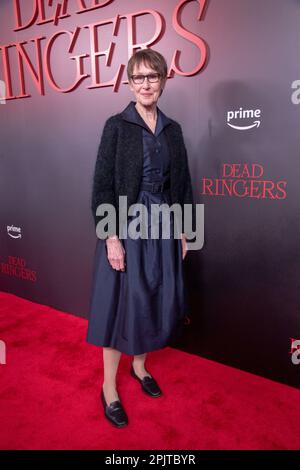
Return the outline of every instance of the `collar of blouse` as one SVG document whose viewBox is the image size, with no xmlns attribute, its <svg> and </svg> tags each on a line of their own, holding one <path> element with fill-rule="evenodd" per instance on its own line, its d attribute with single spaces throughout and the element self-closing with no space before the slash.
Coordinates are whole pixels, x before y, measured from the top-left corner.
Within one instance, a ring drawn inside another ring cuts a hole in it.
<svg viewBox="0 0 300 470">
<path fill-rule="evenodd" d="M 120 116 L 125 120 L 132 123 L 139 125 L 144 128 L 153 135 L 153 133 L 136 109 L 134 101 L 131 101 L 123 111 Z M 168 125 L 171 124 L 171 120 L 160 110 L 157 105 L 157 122 L 154 136 L 158 136 L 161 131 Z"/>
</svg>

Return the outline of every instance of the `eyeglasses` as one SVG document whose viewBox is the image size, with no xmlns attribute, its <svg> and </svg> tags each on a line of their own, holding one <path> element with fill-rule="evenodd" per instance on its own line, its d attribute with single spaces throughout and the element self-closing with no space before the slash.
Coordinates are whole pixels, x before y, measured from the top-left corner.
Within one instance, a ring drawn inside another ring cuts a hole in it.
<svg viewBox="0 0 300 470">
<path fill-rule="evenodd" d="M 140 74 L 136 75 L 132 75 L 131 78 L 133 80 L 134 84 L 143 84 L 146 77 L 150 83 L 154 83 L 158 82 L 160 78 L 160 74 L 158 73 L 151 73 L 153 74 L 144 75 Z"/>
</svg>

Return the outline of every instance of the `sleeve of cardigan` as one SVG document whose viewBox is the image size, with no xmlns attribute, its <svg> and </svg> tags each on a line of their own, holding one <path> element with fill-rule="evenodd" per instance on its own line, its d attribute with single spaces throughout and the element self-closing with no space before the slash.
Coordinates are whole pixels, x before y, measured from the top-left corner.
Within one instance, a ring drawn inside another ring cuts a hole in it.
<svg viewBox="0 0 300 470">
<path fill-rule="evenodd" d="M 94 219 L 95 225 L 105 216 L 97 216 L 96 211 L 98 206 L 103 203 L 111 203 L 116 209 L 116 204 L 114 190 L 114 175 L 115 159 L 117 139 L 117 130 L 115 122 L 112 115 L 112 117 L 108 118 L 104 126 L 98 150 L 94 173 L 93 182 L 91 201 L 91 207 Z M 116 231 L 118 231 L 118 227 L 116 227 Z M 116 221 L 117 224 L 118 217 Z"/>
<path fill-rule="evenodd" d="M 186 230 L 184 230 L 184 204 L 191 204 L 192 210 L 192 231 L 196 231 L 196 215 L 194 199 L 189 166 L 188 157 L 181 126 L 179 124 L 180 135 L 181 139 L 182 157 L 183 167 L 182 169 L 184 177 L 184 181 L 182 205 L 182 224 L 183 232 L 188 235 L 190 233 Z"/>
</svg>

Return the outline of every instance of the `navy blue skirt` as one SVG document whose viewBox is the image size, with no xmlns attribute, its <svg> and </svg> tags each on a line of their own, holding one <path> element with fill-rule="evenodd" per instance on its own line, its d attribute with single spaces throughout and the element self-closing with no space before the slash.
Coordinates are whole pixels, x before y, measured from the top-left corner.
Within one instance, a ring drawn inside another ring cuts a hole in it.
<svg viewBox="0 0 300 470">
<path fill-rule="evenodd" d="M 98 346 L 111 347 L 130 355 L 135 355 L 163 348 L 181 335 L 185 317 L 188 313 L 189 304 L 187 300 L 182 253 L 182 241 L 172 236 L 172 230 L 174 219 L 171 211 L 171 238 L 167 239 L 159 238 L 155 239 L 129 238 L 121 239 L 125 252 L 125 260 L 126 264 L 124 272 L 113 269 L 108 261 L 106 244 L 105 240 L 97 239 L 95 254 L 93 279 L 87 335 L 87 342 Z M 150 213 L 150 205 L 165 202 L 170 203 L 170 196 L 168 190 L 161 193 L 153 193 L 141 190 L 137 201 L 146 205 Z M 150 216 L 148 226 L 150 230 Z"/>
</svg>

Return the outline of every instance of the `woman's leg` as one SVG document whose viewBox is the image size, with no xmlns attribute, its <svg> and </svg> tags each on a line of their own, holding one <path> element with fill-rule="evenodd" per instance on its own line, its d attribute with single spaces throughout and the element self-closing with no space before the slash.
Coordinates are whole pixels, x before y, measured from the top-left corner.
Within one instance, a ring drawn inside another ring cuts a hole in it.
<svg viewBox="0 0 300 470">
<path fill-rule="evenodd" d="M 119 363 L 121 355 L 121 352 L 117 350 L 110 347 L 103 347 L 103 363 L 104 373 L 103 390 L 105 399 L 108 406 L 112 401 L 119 400 L 119 398 L 116 387 L 116 377 Z"/>
<path fill-rule="evenodd" d="M 148 353 L 143 353 L 145 354 L 138 355 L 134 355 L 133 364 L 134 371 L 138 377 L 142 379 L 143 377 L 147 376 L 151 377 L 151 375 L 146 371 L 145 366 L 145 362 L 147 354 Z"/>
</svg>

